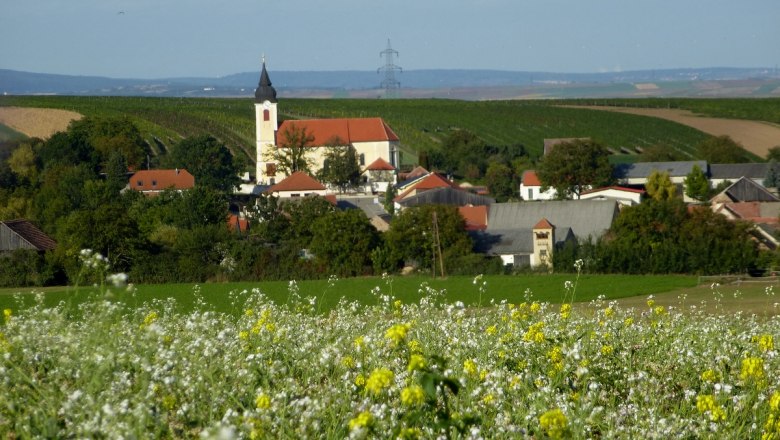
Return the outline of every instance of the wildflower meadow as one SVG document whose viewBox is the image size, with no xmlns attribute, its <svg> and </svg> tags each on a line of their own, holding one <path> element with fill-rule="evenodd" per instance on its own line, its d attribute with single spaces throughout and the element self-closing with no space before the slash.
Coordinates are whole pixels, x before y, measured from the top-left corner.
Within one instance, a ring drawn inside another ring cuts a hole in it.
<svg viewBox="0 0 780 440">
<path fill-rule="evenodd" d="M 173 300 L 156 300 L 135 308 L 102 296 L 75 306 L 38 306 L 4 310 L 0 332 L 0 432 L 4 438 L 511 438 L 733 438 L 780 439 L 780 362 L 776 345 L 780 330 L 780 317 L 767 315 L 721 314 L 658 305 L 650 298 L 641 307 L 628 309 L 600 299 L 575 306 L 577 281 L 561 286 L 563 304 L 536 302 L 530 290 L 521 304 L 495 303 L 477 309 L 443 301 L 443 292 L 421 285 L 418 301 L 403 303 L 383 284 L 370 293 L 378 298 L 376 306 L 345 301 L 325 312 L 317 310 L 317 299 L 300 297 L 294 282 L 290 282 L 290 300 L 282 305 L 269 300 L 258 288 L 243 294 L 238 315 L 216 312 L 204 307 L 181 313 Z M 491 288 L 479 277 L 473 280 L 481 295 Z"/>
</svg>

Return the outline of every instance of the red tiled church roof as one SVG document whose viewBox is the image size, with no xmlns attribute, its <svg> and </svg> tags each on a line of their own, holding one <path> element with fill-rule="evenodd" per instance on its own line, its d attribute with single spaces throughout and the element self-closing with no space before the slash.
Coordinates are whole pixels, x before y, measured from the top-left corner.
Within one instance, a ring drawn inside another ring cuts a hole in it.
<svg viewBox="0 0 780 440">
<path fill-rule="evenodd" d="M 139 191 L 160 191 L 170 188 L 179 190 L 190 189 L 194 187 L 194 177 L 185 169 L 159 169 L 157 170 L 142 170 L 135 173 L 130 179 L 130 188 Z"/>
<path fill-rule="evenodd" d="M 327 188 L 315 179 L 304 172 L 298 171 L 292 174 L 267 190 L 266 193 L 271 193 L 285 191 L 307 191 L 324 190 Z"/>
<path fill-rule="evenodd" d="M 291 120 L 284 120 L 278 130 L 277 145 L 284 145 L 287 141 L 286 132 L 293 127 L 297 129 L 304 128 L 307 134 L 313 136 L 314 140 L 310 145 L 314 147 L 332 145 L 337 138 L 347 144 L 358 142 L 393 141 L 399 141 L 398 137 L 388 125 L 380 118 L 342 118 L 337 119 Z"/>
</svg>

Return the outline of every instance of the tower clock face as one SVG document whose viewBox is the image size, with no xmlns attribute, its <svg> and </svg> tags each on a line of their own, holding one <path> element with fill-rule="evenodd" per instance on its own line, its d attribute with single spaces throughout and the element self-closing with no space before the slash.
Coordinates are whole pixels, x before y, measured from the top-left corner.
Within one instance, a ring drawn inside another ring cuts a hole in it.
<svg viewBox="0 0 780 440">
<path fill-rule="evenodd" d="M 268 101 L 264 101 L 263 104 L 263 108 L 265 109 L 269 109 L 270 107 L 270 102 Z"/>
</svg>

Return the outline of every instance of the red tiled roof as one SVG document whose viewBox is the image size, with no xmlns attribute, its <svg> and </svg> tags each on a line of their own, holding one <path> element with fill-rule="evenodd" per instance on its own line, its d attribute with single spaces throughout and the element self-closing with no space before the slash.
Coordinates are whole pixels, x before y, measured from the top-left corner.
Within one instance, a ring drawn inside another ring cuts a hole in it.
<svg viewBox="0 0 780 440">
<path fill-rule="evenodd" d="M 285 191 L 305 191 L 324 190 L 327 188 L 324 186 L 314 178 L 303 172 L 297 171 L 265 191 L 267 193 L 271 193 Z"/>
<path fill-rule="evenodd" d="M 413 191 L 423 191 L 437 188 L 448 187 L 459 189 L 459 186 L 453 182 L 451 182 L 437 173 L 431 173 L 424 177 L 410 187 L 403 193 L 395 198 L 394 200 L 401 200 L 405 198 Z"/>
<path fill-rule="evenodd" d="M 420 166 L 418 166 L 408 173 L 404 173 L 399 176 L 400 179 L 405 180 L 409 180 L 429 174 L 429 171 L 424 168 Z"/>
<path fill-rule="evenodd" d="M 179 190 L 190 189 L 194 187 L 194 177 L 185 169 L 161 169 L 157 170 L 142 170 L 135 173 L 130 179 L 130 188 L 139 191 L 161 191 L 165 189 L 171 188 Z"/>
<path fill-rule="evenodd" d="M 484 206 L 461 206 L 457 208 L 460 214 L 464 219 L 466 223 L 466 230 L 470 231 L 479 230 L 485 230 L 487 226 L 488 207 L 483 205 Z"/>
<path fill-rule="evenodd" d="M 228 216 L 228 225 L 231 231 L 238 232 L 247 232 L 249 228 L 249 223 L 246 218 L 242 218 L 236 215 L 232 214 Z"/>
<path fill-rule="evenodd" d="M 56 247 L 56 242 L 30 222 L 24 219 L 16 219 L 14 220 L 0 221 L 0 224 L 3 224 L 16 234 L 35 248 L 40 251 L 51 250 Z"/>
<path fill-rule="evenodd" d="M 398 137 L 388 125 L 380 118 L 345 118 L 343 119 L 286 120 L 279 126 L 278 132 L 277 145 L 284 145 L 287 141 L 286 136 L 287 130 L 293 127 L 298 129 L 304 128 L 307 134 L 313 136 L 314 140 L 310 145 L 314 147 L 333 145 L 334 140 L 338 139 L 348 144 L 359 142 L 392 141 L 399 141 Z"/>
<path fill-rule="evenodd" d="M 535 171 L 536 170 L 525 170 L 522 175 L 522 182 L 524 186 L 541 186 L 541 183 Z"/>
<path fill-rule="evenodd" d="M 609 187 L 604 187 L 583 191 L 581 195 L 593 193 L 602 191 L 607 190 L 614 190 L 635 193 L 644 194 L 646 190 L 618 186 L 607 186 Z"/>
<path fill-rule="evenodd" d="M 542 218 L 537 224 L 533 226 L 533 229 L 553 229 L 554 227 L 546 218 Z"/>
<path fill-rule="evenodd" d="M 386 161 L 380 157 L 365 168 L 367 170 L 376 171 L 380 171 L 385 170 L 392 171 L 396 169 L 394 167 Z"/>
</svg>

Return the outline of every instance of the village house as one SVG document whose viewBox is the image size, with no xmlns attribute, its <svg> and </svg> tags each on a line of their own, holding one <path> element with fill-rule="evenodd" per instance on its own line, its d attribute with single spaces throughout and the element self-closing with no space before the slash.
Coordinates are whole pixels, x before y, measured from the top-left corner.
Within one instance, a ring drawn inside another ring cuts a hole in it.
<svg viewBox="0 0 780 440">
<path fill-rule="evenodd" d="M 316 195 L 325 197 L 327 194 L 327 188 L 321 183 L 304 172 L 299 171 L 293 173 L 276 184 L 267 189 L 264 194 L 266 194 L 278 197 L 282 199 L 296 198 Z"/>
<path fill-rule="evenodd" d="M 775 236 L 780 230 L 780 199 L 748 177 L 742 177 L 709 200 L 712 211 L 720 214 L 733 221 L 740 220 L 752 222 L 753 226 L 751 233 L 756 241 L 764 248 L 773 250 L 780 247 L 780 240 Z"/>
<path fill-rule="evenodd" d="M 523 172 L 519 189 L 520 197 L 524 200 L 530 201 L 541 200 L 554 200 L 556 197 L 556 192 L 554 188 L 549 188 L 542 192 L 542 184 L 535 170 L 527 170 Z"/>
<path fill-rule="evenodd" d="M 182 191 L 194 188 L 195 181 L 194 177 L 185 169 L 159 169 L 157 170 L 142 170 L 137 172 L 130 177 L 128 187 L 133 190 L 138 191 L 147 196 L 154 196 L 167 189 Z"/>
<path fill-rule="evenodd" d="M 16 219 L 12 220 L 0 221 L 0 256 L 6 253 L 21 249 L 31 250 L 41 252 L 53 250 L 56 246 L 56 242 L 46 234 L 29 221 L 24 219 Z"/>
<path fill-rule="evenodd" d="M 367 169 L 370 164 L 376 165 L 379 158 L 390 166 L 382 171 L 396 171 L 400 161 L 399 145 L 401 140 L 381 118 L 357 118 L 286 120 L 279 124 L 276 93 L 263 62 L 259 85 L 255 92 L 256 134 L 256 181 L 258 185 L 274 185 L 285 177 L 280 171 L 272 156 L 274 152 L 288 144 L 288 135 L 301 130 L 314 139 L 307 147 L 311 147 L 309 157 L 314 163 L 314 168 L 310 171 L 315 172 L 323 168 L 327 147 L 351 146 L 355 148 L 361 168 Z M 378 189 L 391 181 L 375 181 Z"/>
<path fill-rule="evenodd" d="M 580 194 L 580 200 L 613 200 L 619 203 L 621 207 L 633 206 L 640 203 L 646 192 L 645 190 L 633 188 L 617 186 L 609 186 L 585 191 Z"/>
</svg>

